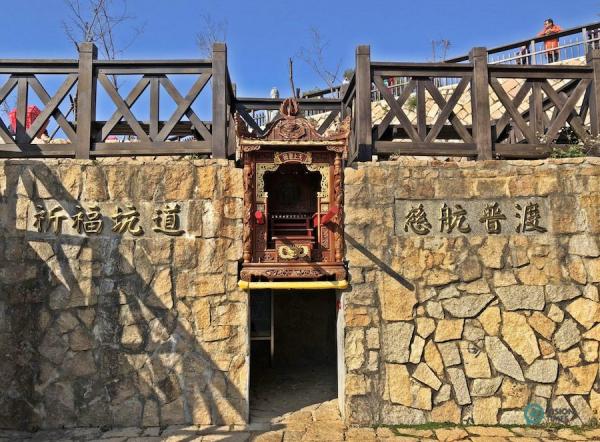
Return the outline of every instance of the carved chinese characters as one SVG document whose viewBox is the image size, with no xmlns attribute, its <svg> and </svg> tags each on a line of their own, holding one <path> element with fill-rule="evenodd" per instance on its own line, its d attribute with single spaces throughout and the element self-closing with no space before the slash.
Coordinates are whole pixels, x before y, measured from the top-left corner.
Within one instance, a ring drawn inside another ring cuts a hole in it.
<svg viewBox="0 0 600 442">
<path fill-rule="evenodd" d="M 68 233 L 88 236 L 92 235 L 111 234 L 139 236 L 145 235 L 149 230 L 159 235 L 178 236 L 185 234 L 185 230 L 181 226 L 181 204 L 175 203 L 169 203 L 156 207 L 148 208 L 142 213 L 134 204 L 128 203 L 102 209 L 96 204 L 87 206 L 77 205 L 71 210 L 67 209 L 58 203 L 49 203 L 47 207 L 37 204 L 33 206 L 32 219 L 32 230 L 39 233 L 50 233 L 57 235 Z"/>
<path fill-rule="evenodd" d="M 395 214 L 396 234 L 401 235 L 411 234 L 420 236 L 433 235 L 447 235 L 476 234 L 490 235 L 507 234 L 538 234 L 548 232 L 549 214 L 546 201 L 542 199 L 517 199 L 513 201 L 447 201 L 443 200 L 435 201 L 424 201 L 396 200 L 395 207 Z"/>
<path fill-rule="evenodd" d="M 76 214 L 72 217 L 73 221 L 73 227 L 78 233 L 93 234 L 99 234 L 103 228 L 103 221 L 100 209 L 97 205 L 91 206 L 87 212 L 82 207 L 78 205 Z"/>
<path fill-rule="evenodd" d="M 113 232 L 122 233 L 128 232 L 135 236 L 143 235 L 144 231 L 142 227 L 138 225 L 139 219 L 139 214 L 133 205 L 128 204 L 125 211 L 121 211 L 121 207 L 117 208 L 117 213 L 111 217 L 115 223 L 112 229 Z"/>
</svg>

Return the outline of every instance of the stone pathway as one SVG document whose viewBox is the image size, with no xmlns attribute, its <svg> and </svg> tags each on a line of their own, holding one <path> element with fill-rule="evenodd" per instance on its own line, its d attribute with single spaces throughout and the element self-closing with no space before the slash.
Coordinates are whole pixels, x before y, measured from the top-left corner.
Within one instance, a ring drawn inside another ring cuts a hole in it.
<svg viewBox="0 0 600 442">
<path fill-rule="evenodd" d="M 251 423 L 268 423 L 294 411 L 299 410 L 314 404 L 324 403 L 337 398 L 337 375 L 335 364 L 333 367 L 317 366 L 311 366 L 298 369 L 290 368 L 280 369 L 264 368 L 251 375 L 250 405 L 251 403 L 250 418 Z"/>
<path fill-rule="evenodd" d="M 461 441 L 484 442 L 530 442 L 555 440 L 578 441 L 600 441 L 600 429 L 579 430 L 570 428 L 556 429 L 487 427 L 477 426 L 429 429 L 407 428 L 348 428 L 342 423 L 337 407 L 337 401 L 329 401 L 323 403 L 312 405 L 276 418 L 269 423 L 259 423 L 246 426 L 231 426 L 225 427 L 173 426 L 162 429 L 157 427 L 145 428 L 126 428 L 103 431 L 97 428 L 84 428 L 64 430 L 44 431 L 33 433 L 0 430 L 0 442 L 25 441 L 37 442 L 56 441 L 147 442 L 164 441 L 171 442 L 211 442 L 215 441 L 236 442 L 340 441 L 370 442 L 375 441 L 435 441 L 446 442 Z"/>
</svg>

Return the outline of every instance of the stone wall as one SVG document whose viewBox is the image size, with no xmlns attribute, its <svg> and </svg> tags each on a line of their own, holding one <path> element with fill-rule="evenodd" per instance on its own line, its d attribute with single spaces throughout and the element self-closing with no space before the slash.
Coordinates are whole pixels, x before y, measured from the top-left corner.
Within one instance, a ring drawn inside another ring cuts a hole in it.
<svg viewBox="0 0 600 442">
<path fill-rule="evenodd" d="M 600 162 L 596 159 L 565 160 L 440 163 L 421 161 L 369 163 L 346 169 L 346 234 L 351 286 L 342 296 L 344 359 L 340 375 L 343 410 L 348 423 L 422 423 L 428 420 L 483 423 L 524 423 L 523 408 L 537 403 L 551 420 L 579 424 L 600 416 L 600 383 L 597 379 L 600 332 Z M 31 428 L 244 423 L 248 417 L 248 295 L 236 288 L 241 251 L 242 175 L 232 162 L 178 159 L 128 159 L 87 160 L 5 160 L 0 162 L 0 371 L 5 387 L 0 392 L 0 428 Z M 417 216 L 410 225 L 406 212 L 421 205 L 429 220 L 428 234 L 419 236 L 418 227 L 428 226 Z M 541 216 L 527 219 L 540 229 L 515 230 L 526 219 L 522 210 L 535 202 Z M 484 226 L 482 209 L 501 210 L 505 218 L 490 216 Z M 440 233 L 443 203 L 454 212 Z M 94 213 L 102 213 L 102 232 L 94 233 Z M 494 234 L 494 222 L 502 223 L 502 231 Z"/>
<path fill-rule="evenodd" d="M 201 424 L 244 423 L 248 413 L 248 314 L 246 293 L 237 289 L 238 260 L 241 256 L 241 225 L 242 187 L 241 170 L 226 161 L 109 159 L 92 161 L 62 160 L 5 160 L 0 162 L 0 372 L 4 387 L 0 390 L 0 428 L 54 428 L 78 426 L 149 426 L 190 423 Z M 92 233 L 94 224 L 74 226 L 80 206 L 88 217 L 81 221 L 92 222 L 94 205 L 102 215 L 104 224 L 101 233 Z M 138 223 L 122 224 L 123 232 L 114 232 L 115 222 L 111 216 L 131 210 L 132 205 L 139 214 Z M 179 225 L 168 227 L 167 211 L 177 204 Z M 57 229 L 57 217 L 65 216 Z"/>
<path fill-rule="evenodd" d="M 592 158 L 538 161 L 443 162 L 411 161 L 372 163 L 346 169 L 345 185 L 347 258 L 350 264 L 351 287 L 342 297 L 345 316 L 345 418 L 353 424 L 417 424 L 429 421 L 484 424 L 525 424 L 524 409 L 545 411 L 545 421 L 574 424 L 588 423 L 600 416 L 600 383 L 598 379 L 600 328 L 600 160 Z M 500 233 L 494 233 L 494 220 L 483 233 L 480 224 L 487 222 L 482 210 L 496 203 L 506 217 L 495 218 L 502 226 Z M 418 208 L 422 203 L 430 225 L 409 223 L 406 208 Z M 440 233 L 443 203 L 454 212 L 454 228 L 450 235 L 446 224 Z M 524 233 L 524 206 L 528 201 L 539 206 L 540 218 L 530 217 Z M 461 228 L 468 233 L 459 232 L 461 208 L 467 213 Z M 420 236 L 412 228 L 422 226 L 428 233 Z"/>
</svg>

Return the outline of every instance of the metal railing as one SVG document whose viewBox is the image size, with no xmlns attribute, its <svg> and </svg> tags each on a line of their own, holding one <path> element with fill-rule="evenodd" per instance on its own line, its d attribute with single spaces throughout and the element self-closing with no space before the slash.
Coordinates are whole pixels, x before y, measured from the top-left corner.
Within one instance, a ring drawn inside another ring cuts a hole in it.
<svg viewBox="0 0 600 442">
<path fill-rule="evenodd" d="M 540 65 L 556 63 L 585 57 L 589 50 L 600 48 L 600 21 L 582 26 L 571 28 L 550 36 L 537 37 L 500 46 L 488 50 L 488 64 L 510 64 L 525 65 L 536 64 Z M 384 79 L 384 83 L 394 96 L 399 97 L 409 83 L 409 79 L 401 77 L 389 77 Z M 341 86 L 337 86 L 333 91 L 329 88 L 311 92 L 303 95 L 304 98 L 316 98 L 328 96 L 334 96 L 338 97 Z M 434 82 L 439 87 L 458 85 L 459 78 L 435 78 Z M 469 58 L 468 54 L 446 60 L 445 63 L 456 63 L 467 62 Z M 377 101 L 383 100 L 380 92 L 373 84 L 371 94 L 371 101 Z M 559 45 L 550 51 L 545 48 L 545 41 L 559 39 Z M 550 52 L 552 54 L 551 58 L 547 57 Z"/>
<path fill-rule="evenodd" d="M 600 22 L 595 22 L 586 25 L 570 28 L 558 33 L 546 36 L 527 39 L 496 47 L 488 50 L 488 63 L 493 64 L 550 64 L 557 61 L 563 61 L 586 56 L 588 50 L 600 47 Z M 457 63 L 469 61 L 468 55 L 446 59 L 446 63 Z M 550 51 L 545 48 L 546 41 L 559 39 L 558 47 Z M 558 52 L 558 59 L 548 58 L 548 52 Z"/>
</svg>

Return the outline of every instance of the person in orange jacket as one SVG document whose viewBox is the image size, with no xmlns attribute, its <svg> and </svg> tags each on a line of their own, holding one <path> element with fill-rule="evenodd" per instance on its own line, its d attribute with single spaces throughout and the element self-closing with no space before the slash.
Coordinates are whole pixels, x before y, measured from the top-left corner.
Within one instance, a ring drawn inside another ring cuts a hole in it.
<svg viewBox="0 0 600 442">
<path fill-rule="evenodd" d="M 559 47 L 559 39 L 557 38 L 555 39 L 549 39 L 544 41 L 544 43 L 547 54 L 548 63 L 553 63 L 559 61 L 559 50 L 554 50 Z M 543 29 L 539 34 L 538 32 L 538 37 L 541 37 L 559 33 L 563 30 L 559 25 L 554 24 L 553 19 L 549 18 L 545 20 Z"/>
</svg>

